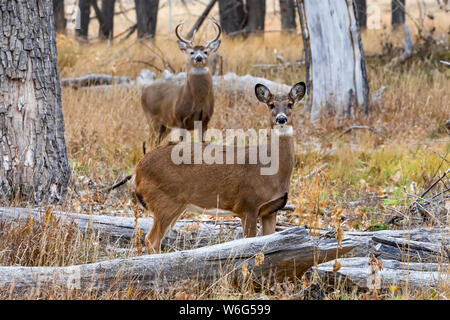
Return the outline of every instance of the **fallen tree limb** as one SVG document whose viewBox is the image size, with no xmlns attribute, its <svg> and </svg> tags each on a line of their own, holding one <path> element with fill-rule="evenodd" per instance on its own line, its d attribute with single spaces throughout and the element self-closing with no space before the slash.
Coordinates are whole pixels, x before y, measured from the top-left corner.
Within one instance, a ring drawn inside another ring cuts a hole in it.
<svg viewBox="0 0 450 320">
<path fill-rule="evenodd" d="M 83 77 L 73 78 L 66 78 L 61 80 L 61 86 L 66 87 L 78 88 L 82 87 L 91 86 L 105 85 L 120 84 L 128 84 L 132 83 L 133 79 L 126 77 L 112 76 L 105 74 L 89 74 Z"/>
<path fill-rule="evenodd" d="M 402 261 L 441 261 L 449 258 L 450 238 L 450 229 L 436 227 L 429 229 L 422 228 L 409 230 L 385 230 L 373 232 L 345 232 L 345 237 L 359 244 L 352 252 L 352 256 L 366 257 L 371 251 L 381 258 Z M 191 249 L 241 238 L 243 237 L 242 230 L 240 222 L 228 222 L 221 220 L 196 221 L 187 219 L 177 221 L 172 229 L 168 231 L 162 242 L 163 248 L 182 249 Z M 124 217 L 101 215 L 88 215 L 53 211 L 52 216 L 64 223 L 75 223 L 84 234 L 91 232 L 98 234 L 101 239 L 111 242 L 127 243 L 135 238 L 136 230 L 136 223 L 134 217 Z M 37 222 L 44 221 L 45 211 L 37 209 L 23 208 L 0 208 L 0 220 L 11 221 L 25 221 L 31 217 Z M 144 236 L 152 226 L 153 222 L 152 218 L 138 218 L 138 228 Z M 335 236 L 332 232 L 324 230 L 319 233 L 323 235 Z M 286 230 L 286 226 L 277 225 L 277 231 Z M 286 206 L 286 210 L 293 210 L 293 206 Z"/>
<path fill-rule="evenodd" d="M 199 222 L 192 220 L 178 220 L 173 227 L 162 240 L 162 248 L 188 249 L 210 245 L 236 239 L 243 237 L 242 230 L 240 222 L 210 221 Z M 136 229 L 136 223 L 134 217 L 123 217 L 103 215 L 91 215 L 52 211 L 53 219 L 58 219 L 63 223 L 75 223 L 79 228 L 83 234 L 92 232 L 98 235 L 100 239 L 109 242 L 116 242 L 121 243 L 132 241 L 134 238 L 137 230 L 141 230 L 143 234 L 141 240 L 151 228 L 153 224 L 153 219 L 149 218 L 138 218 L 138 225 L 139 229 Z M 0 208 L 0 220 L 11 221 L 25 221 L 31 218 L 40 223 L 45 220 L 45 210 L 26 208 Z"/>
<path fill-rule="evenodd" d="M 410 36 L 409 30 L 406 24 L 404 24 L 405 43 L 404 47 L 404 51 L 400 56 L 393 58 L 386 66 L 385 64 L 384 70 L 387 71 L 403 63 L 407 60 L 412 56 L 413 48 L 413 47 Z"/>
<path fill-rule="evenodd" d="M 352 251 L 352 256 L 363 257 L 367 257 L 371 252 L 382 259 L 402 261 L 429 262 L 450 262 L 450 228 L 435 227 L 430 229 L 421 228 L 409 230 L 385 230 L 373 232 L 346 232 L 345 237 L 353 240 L 359 243 L 358 247 Z"/>
<path fill-rule="evenodd" d="M 449 264 L 430 263 L 402 262 L 394 260 L 387 260 L 380 259 L 382 266 L 382 270 L 375 276 L 379 277 L 379 286 L 374 288 L 377 289 L 388 289 L 389 285 L 393 286 L 397 285 L 399 289 L 408 288 L 415 290 L 434 289 L 438 286 L 443 285 L 449 285 Z M 371 278 L 369 272 L 369 257 L 362 258 L 358 258 L 350 258 L 338 259 L 341 266 L 339 270 L 334 274 L 333 269 L 334 261 L 323 263 L 314 268 L 318 273 L 321 279 L 331 284 L 343 282 L 350 286 L 357 286 L 361 289 L 375 289 L 370 285 Z"/>
<path fill-rule="evenodd" d="M 350 240 L 344 240 L 339 250 L 336 239 L 316 238 L 308 237 L 308 230 L 302 227 L 293 227 L 278 233 L 266 236 L 240 239 L 225 243 L 191 250 L 163 254 L 147 255 L 132 258 L 112 260 L 89 264 L 66 267 L 0 267 L 0 287 L 13 291 L 45 287 L 47 285 L 67 287 L 69 289 L 94 290 L 117 290 L 126 289 L 131 287 L 143 290 L 164 290 L 171 289 L 182 281 L 194 281 L 202 287 L 212 285 L 224 276 L 229 276 L 235 283 L 239 284 L 246 279 L 252 279 L 256 284 L 265 281 L 281 280 L 287 277 L 300 276 L 309 268 L 317 262 L 324 262 L 335 258 L 352 249 L 356 244 Z M 243 272 L 244 264 L 247 275 Z"/>
</svg>

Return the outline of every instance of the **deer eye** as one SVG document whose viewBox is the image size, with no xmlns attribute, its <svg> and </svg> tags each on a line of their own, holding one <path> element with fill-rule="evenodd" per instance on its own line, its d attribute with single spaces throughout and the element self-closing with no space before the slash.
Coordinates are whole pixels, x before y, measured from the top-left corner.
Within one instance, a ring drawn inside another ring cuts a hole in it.
<svg viewBox="0 0 450 320">
<path fill-rule="evenodd" d="M 288 108 L 292 109 L 293 104 L 292 103 L 288 103 L 287 107 L 288 105 Z"/>
<path fill-rule="evenodd" d="M 204 51 L 204 54 L 207 55 L 209 53 L 206 51 Z"/>
<path fill-rule="evenodd" d="M 269 107 L 271 110 L 275 108 L 275 106 L 272 102 L 271 104 L 270 102 Z"/>
</svg>

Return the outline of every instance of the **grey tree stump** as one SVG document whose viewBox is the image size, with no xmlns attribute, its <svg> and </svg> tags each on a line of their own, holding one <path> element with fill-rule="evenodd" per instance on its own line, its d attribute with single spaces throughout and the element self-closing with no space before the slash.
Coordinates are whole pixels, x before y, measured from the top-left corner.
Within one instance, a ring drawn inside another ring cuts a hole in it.
<svg viewBox="0 0 450 320">
<path fill-rule="evenodd" d="M 310 113 L 310 119 L 315 122 L 322 117 L 336 114 L 339 117 L 350 117 L 353 107 L 367 113 L 369 110 L 369 89 L 366 71 L 365 61 L 360 34 L 356 17 L 356 7 L 353 0 L 318 1 L 314 0 L 297 0 L 305 54 L 306 80 L 308 91 L 308 96 L 305 109 Z"/>
</svg>

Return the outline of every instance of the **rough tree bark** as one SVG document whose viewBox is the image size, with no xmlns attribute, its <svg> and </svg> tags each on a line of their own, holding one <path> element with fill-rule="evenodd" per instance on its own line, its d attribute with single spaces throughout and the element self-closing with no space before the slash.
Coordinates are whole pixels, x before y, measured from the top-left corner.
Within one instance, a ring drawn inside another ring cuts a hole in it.
<svg viewBox="0 0 450 320">
<path fill-rule="evenodd" d="M 252 33 L 260 31 L 264 31 L 265 20 L 266 6 L 266 0 L 246 0 L 246 4 L 248 19 L 247 24 L 245 30 L 248 33 Z"/>
<path fill-rule="evenodd" d="M 79 37 L 87 40 L 88 36 L 88 30 L 90 19 L 90 14 L 91 0 L 78 0 L 78 8 L 76 25 L 75 30 L 76 28 L 76 35 Z"/>
<path fill-rule="evenodd" d="M 135 0 L 136 13 L 137 19 L 137 24 L 138 38 L 149 37 L 154 38 L 156 31 L 157 19 L 159 0 Z"/>
<path fill-rule="evenodd" d="M 243 0 L 219 0 L 219 6 L 220 24 L 224 32 L 229 35 L 237 34 L 239 32 L 243 29 L 245 25 L 246 15 L 244 9 L 244 4 Z"/>
<path fill-rule="evenodd" d="M 295 32 L 296 28 L 296 17 L 294 0 L 280 0 L 279 2 L 280 8 L 281 20 L 282 30 L 284 30 L 290 32 Z"/>
<path fill-rule="evenodd" d="M 309 0 L 298 0 L 298 7 L 305 53 L 306 77 L 308 92 L 308 98 L 306 104 L 306 111 L 310 113 L 310 119 L 315 122 L 323 116 L 336 115 L 340 117 L 350 117 L 354 107 L 368 114 L 369 108 L 369 90 L 364 55 L 359 31 L 355 13 L 355 7 L 352 0 L 319 1 Z"/>
<path fill-rule="evenodd" d="M 56 32 L 59 33 L 65 33 L 66 29 L 66 22 L 64 4 L 64 0 L 53 0 L 53 5 L 54 17 Z"/>
<path fill-rule="evenodd" d="M 16 1 L 1 2 L 0 15 L 2 22 L 2 32 L 0 32 L 0 201 L 8 202 L 14 199 L 26 200 L 32 203 L 51 202 L 57 201 L 65 195 L 70 175 L 64 136 L 64 125 L 61 104 L 61 92 L 59 80 L 53 11 L 53 4 L 51 0 L 33 1 Z"/>
<path fill-rule="evenodd" d="M 393 27 L 396 27 L 405 23 L 405 9 L 404 11 L 405 5 L 405 0 L 391 0 L 391 23 Z"/>
<path fill-rule="evenodd" d="M 367 5 L 366 0 L 355 0 L 356 8 L 357 8 L 358 22 L 360 28 L 366 28 L 367 26 Z"/>
</svg>

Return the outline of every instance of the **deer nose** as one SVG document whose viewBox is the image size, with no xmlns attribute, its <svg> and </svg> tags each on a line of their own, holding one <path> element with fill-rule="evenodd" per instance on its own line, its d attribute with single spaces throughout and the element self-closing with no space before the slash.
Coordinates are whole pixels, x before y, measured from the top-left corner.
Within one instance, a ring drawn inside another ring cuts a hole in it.
<svg viewBox="0 0 450 320">
<path fill-rule="evenodd" d="M 277 115 L 275 120 L 277 124 L 286 124 L 287 122 L 287 118 L 285 114 L 283 113 L 281 113 Z"/>
<path fill-rule="evenodd" d="M 195 58 L 195 61 L 198 62 L 202 62 L 203 61 L 203 57 L 201 55 L 197 55 Z"/>
</svg>

